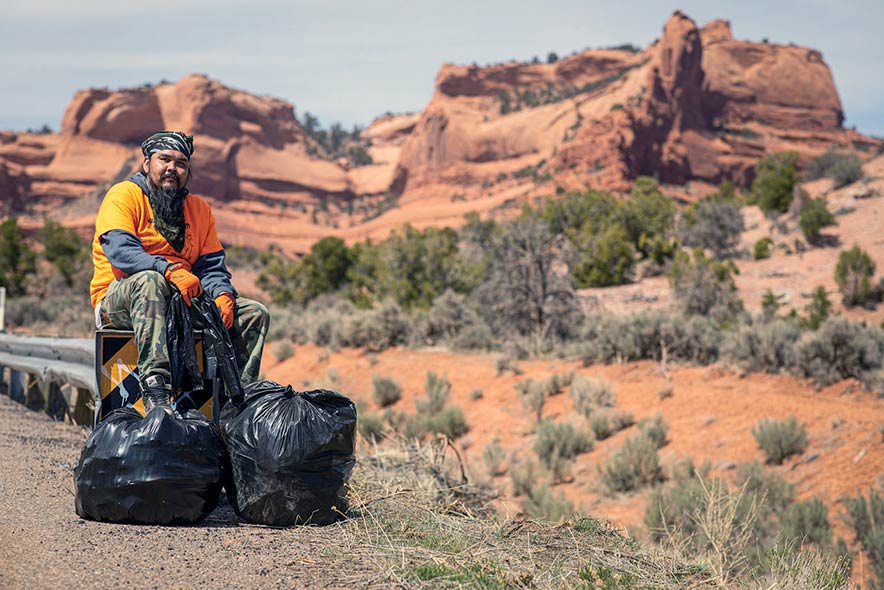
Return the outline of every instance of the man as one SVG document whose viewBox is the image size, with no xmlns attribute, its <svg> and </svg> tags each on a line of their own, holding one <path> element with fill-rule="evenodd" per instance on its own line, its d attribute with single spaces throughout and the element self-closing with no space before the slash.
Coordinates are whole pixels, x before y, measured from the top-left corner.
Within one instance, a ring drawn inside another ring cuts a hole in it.
<svg viewBox="0 0 884 590">
<path fill-rule="evenodd" d="M 178 289 L 187 305 L 204 291 L 214 300 L 233 342 L 243 385 L 256 381 L 269 322 L 269 312 L 261 303 L 238 297 L 225 262 L 225 253 L 217 236 L 211 208 L 203 199 L 188 192 L 186 186 L 191 176 L 192 137 L 179 132 L 162 131 L 152 134 L 142 144 L 143 160 L 142 171 L 111 187 L 103 200 L 97 217 L 93 248 L 94 275 L 90 287 L 97 326 L 133 330 L 138 351 L 138 369 L 146 411 L 170 404 L 171 378 L 166 336 L 166 317 L 171 288 Z"/>
</svg>

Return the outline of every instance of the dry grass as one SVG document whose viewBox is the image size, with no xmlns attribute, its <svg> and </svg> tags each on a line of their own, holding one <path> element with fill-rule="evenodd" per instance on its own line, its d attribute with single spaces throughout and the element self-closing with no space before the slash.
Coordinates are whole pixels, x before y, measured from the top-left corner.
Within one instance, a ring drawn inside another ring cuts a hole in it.
<svg viewBox="0 0 884 590">
<path fill-rule="evenodd" d="M 338 581 L 353 587 L 522 589 L 527 588 L 688 588 L 711 587 L 709 578 L 697 567 L 664 555 L 661 550 L 644 548 L 600 520 L 585 518 L 556 525 L 525 519 L 499 521 L 488 508 L 491 492 L 468 483 L 456 451 L 441 438 L 422 445 L 391 444 L 371 447 L 361 458 L 352 482 L 350 517 L 333 527 L 339 551 L 354 561 L 351 578 Z"/>
</svg>

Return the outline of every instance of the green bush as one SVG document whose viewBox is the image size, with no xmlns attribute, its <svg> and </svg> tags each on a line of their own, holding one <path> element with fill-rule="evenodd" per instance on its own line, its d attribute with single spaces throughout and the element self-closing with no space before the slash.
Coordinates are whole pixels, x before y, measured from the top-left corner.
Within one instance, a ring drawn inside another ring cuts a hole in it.
<svg viewBox="0 0 884 590">
<path fill-rule="evenodd" d="M 756 201 L 764 213 L 779 213 L 786 212 L 791 204 L 794 188 L 800 179 L 797 172 L 798 152 L 791 151 L 783 153 L 771 155 L 760 160 L 756 166 L 756 176 L 752 185 L 752 191 Z"/>
<path fill-rule="evenodd" d="M 570 388 L 570 395 L 573 401 L 575 409 L 582 415 L 588 417 L 598 409 L 612 407 L 616 405 L 616 397 L 612 385 L 604 379 L 594 379 L 578 376 L 573 379 Z"/>
<path fill-rule="evenodd" d="M 863 174 L 861 163 L 855 153 L 848 154 L 840 153 L 831 150 L 809 162 L 807 170 L 808 179 L 816 179 L 824 177 L 832 177 L 835 181 L 835 188 L 839 188 L 862 178 Z"/>
<path fill-rule="evenodd" d="M 607 416 L 602 413 L 593 413 L 589 420 L 590 429 L 593 433 L 596 440 L 603 440 L 608 438 L 613 434 L 613 430 Z"/>
<path fill-rule="evenodd" d="M 467 433 L 469 429 L 462 409 L 458 406 L 446 406 L 434 414 L 422 416 L 427 432 L 443 435 L 453 440 Z"/>
<path fill-rule="evenodd" d="M 848 521 L 853 529 L 856 538 L 863 550 L 869 557 L 871 567 L 877 579 L 877 586 L 870 584 L 870 587 L 881 588 L 884 583 L 884 489 L 870 489 L 867 498 L 861 493 L 854 497 L 849 497 L 844 500 L 848 515 Z"/>
<path fill-rule="evenodd" d="M 666 445 L 667 440 L 668 427 L 660 414 L 652 418 L 647 418 L 638 422 L 637 427 L 640 433 L 648 437 L 658 449 Z"/>
<path fill-rule="evenodd" d="M 357 421 L 357 429 L 360 435 L 367 441 L 371 443 L 381 441 L 385 436 L 384 418 L 380 414 L 365 412 L 363 411 L 359 413 Z"/>
<path fill-rule="evenodd" d="M 556 423 L 550 420 L 542 420 L 537 427 L 537 437 L 534 447 L 539 459 L 551 471 L 554 481 L 561 481 L 569 474 L 572 461 L 578 454 L 591 450 L 593 445 L 593 439 L 585 433 L 581 432 L 570 423 Z"/>
<path fill-rule="evenodd" d="M 635 420 L 634 415 L 630 412 L 611 412 L 608 417 L 610 426 L 613 432 L 618 432 L 635 424 Z"/>
<path fill-rule="evenodd" d="M 702 200 L 688 208 L 684 213 L 679 229 L 679 237 L 685 246 L 702 248 L 711 250 L 715 258 L 720 259 L 733 254 L 739 244 L 741 234 L 745 227 L 741 210 L 739 206 L 735 201 L 722 198 L 720 194 L 715 194 Z"/>
<path fill-rule="evenodd" d="M 765 455 L 767 463 L 779 465 L 789 456 L 803 453 L 807 446 L 807 436 L 804 426 L 792 415 L 789 419 L 782 421 L 767 419 L 761 421 L 753 427 L 752 432 L 753 436 Z"/>
<path fill-rule="evenodd" d="M 773 319 L 767 322 L 740 325 L 737 329 L 726 333 L 722 343 L 721 356 L 724 360 L 737 365 L 750 372 L 762 372 L 775 374 L 784 369 L 789 369 L 795 366 L 797 357 L 796 347 L 802 333 L 799 325 L 794 321 L 786 319 Z"/>
<path fill-rule="evenodd" d="M 818 244 L 820 237 L 820 229 L 837 224 L 834 215 L 827 209 L 826 200 L 823 196 L 818 198 L 805 200 L 800 209 L 799 214 L 799 224 L 803 234 L 808 242 L 812 244 Z"/>
<path fill-rule="evenodd" d="M 871 282 L 876 266 L 869 255 L 856 244 L 853 248 L 841 252 L 836 266 L 834 278 L 842 295 L 845 306 L 863 305 L 869 303 L 873 303 L 872 299 L 873 289 Z"/>
<path fill-rule="evenodd" d="M 536 420 L 540 422 L 547 395 L 547 387 L 546 383 L 528 379 L 516 384 L 515 388 L 520 395 L 520 399 L 523 405 L 534 415 Z"/>
<path fill-rule="evenodd" d="M 832 546 L 832 529 L 828 519 L 828 509 L 819 498 L 815 497 L 805 502 L 797 502 L 789 505 L 780 517 L 780 527 L 782 536 L 786 542 L 795 541 L 801 544 L 813 544 L 822 549 L 826 549 Z"/>
<path fill-rule="evenodd" d="M 0 286 L 5 287 L 10 298 L 25 295 L 25 281 L 27 276 L 36 272 L 36 256 L 23 232 L 18 224 L 17 218 L 11 217 L 0 223 Z"/>
<path fill-rule="evenodd" d="M 756 260 L 766 259 L 771 257 L 771 247 L 773 244 L 773 240 L 768 237 L 763 237 L 755 242 L 753 246 L 753 258 Z"/>
<path fill-rule="evenodd" d="M 687 316 L 697 315 L 708 316 L 721 323 L 733 319 L 743 308 L 733 276 L 740 273 L 731 260 L 724 263 L 707 258 L 699 248 L 693 251 L 693 259 L 684 251 L 677 253 L 670 271 L 669 278 L 674 295 Z"/>
<path fill-rule="evenodd" d="M 607 488 L 612 492 L 627 492 L 635 490 L 645 485 L 651 485 L 664 479 L 663 472 L 656 443 L 643 432 L 626 440 L 622 447 L 609 457 L 601 472 L 602 479 Z"/>
<path fill-rule="evenodd" d="M 830 318 L 821 324 L 818 330 L 810 334 L 797 346 L 797 368 L 799 372 L 825 386 L 847 378 L 863 379 L 867 374 L 881 368 L 884 335 L 879 328 L 868 328 L 858 323 L 842 318 Z"/>
<path fill-rule="evenodd" d="M 811 298 L 811 302 L 804 307 L 805 316 L 801 320 L 803 326 L 812 330 L 817 330 L 829 316 L 832 305 L 828 298 L 825 287 L 821 286 L 817 286 L 812 293 Z"/>
<path fill-rule="evenodd" d="M 395 403 L 401 399 L 402 389 L 396 382 L 389 378 L 376 375 L 373 378 L 373 399 L 382 407 L 386 407 Z"/>
<path fill-rule="evenodd" d="M 447 379 L 429 370 L 427 373 L 425 385 L 425 398 L 415 400 L 415 405 L 418 413 L 423 415 L 432 416 L 442 411 L 445 407 L 450 396 L 451 386 Z"/>
<path fill-rule="evenodd" d="M 505 452 L 501 444 L 500 440 L 496 438 L 484 448 L 482 455 L 482 459 L 488 471 L 489 476 L 492 477 L 503 475 L 506 471 L 503 466 L 505 461 Z"/>
</svg>

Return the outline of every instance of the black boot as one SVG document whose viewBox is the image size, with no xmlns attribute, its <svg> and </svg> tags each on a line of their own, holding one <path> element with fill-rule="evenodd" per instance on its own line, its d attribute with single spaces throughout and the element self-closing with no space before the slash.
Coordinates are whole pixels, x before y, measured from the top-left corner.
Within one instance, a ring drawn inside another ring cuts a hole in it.
<svg viewBox="0 0 884 590">
<path fill-rule="evenodd" d="M 142 383 L 142 397 L 144 404 L 146 414 L 156 407 L 160 407 L 171 408 L 170 393 L 170 389 L 166 387 L 163 377 L 157 375 L 153 375 L 145 378 Z"/>
</svg>

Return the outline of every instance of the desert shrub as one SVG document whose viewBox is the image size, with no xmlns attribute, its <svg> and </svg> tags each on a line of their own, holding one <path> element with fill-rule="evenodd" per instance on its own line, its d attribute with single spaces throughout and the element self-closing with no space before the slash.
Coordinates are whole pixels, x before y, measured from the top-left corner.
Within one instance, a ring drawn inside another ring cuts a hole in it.
<svg viewBox="0 0 884 590">
<path fill-rule="evenodd" d="M 602 413 L 593 413 L 589 419 L 589 426 L 596 440 L 605 440 L 613 434 L 613 430 L 606 414 Z"/>
<path fill-rule="evenodd" d="M 673 230 L 673 221 L 676 211 L 674 201 L 660 192 L 658 180 L 645 176 L 636 179 L 630 193 L 630 199 L 625 203 L 624 224 L 628 237 L 638 251 L 644 256 L 648 256 L 652 244 L 669 238 Z"/>
<path fill-rule="evenodd" d="M 358 310 L 345 321 L 341 334 L 341 344 L 358 348 L 363 347 L 372 352 L 379 352 L 396 345 L 407 343 L 410 323 L 408 318 L 404 315 L 398 304 L 392 301 L 387 301 L 379 306 L 368 310 Z"/>
<path fill-rule="evenodd" d="M 551 231 L 548 225 L 532 212 L 527 212 L 504 226 L 492 239 L 490 265 L 483 281 L 474 292 L 480 314 L 493 331 L 502 338 L 524 338 L 529 341 L 531 349 L 538 352 L 550 349 L 553 344 L 568 338 L 583 316 L 562 259 L 562 236 Z"/>
<path fill-rule="evenodd" d="M 518 359 L 513 356 L 507 354 L 500 357 L 495 361 L 495 366 L 498 377 L 508 371 L 516 375 L 522 374 L 522 372 L 518 365 Z"/>
<path fill-rule="evenodd" d="M 537 437 L 534 447 L 539 459 L 551 471 L 554 481 L 561 481 L 568 475 L 573 458 L 579 454 L 591 450 L 593 443 L 592 438 L 568 423 L 556 423 L 550 420 L 542 420 L 537 427 Z"/>
<path fill-rule="evenodd" d="M 872 303 L 872 297 L 873 289 L 871 281 L 875 271 L 876 266 L 869 255 L 856 244 L 852 249 L 842 251 L 839 256 L 834 275 L 835 280 L 842 294 L 844 303 L 847 307 Z"/>
<path fill-rule="evenodd" d="M 530 458 L 522 461 L 518 461 L 513 464 L 509 470 L 509 473 L 513 495 L 517 497 L 529 495 L 537 485 L 539 475 L 536 463 Z"/>
<path fill-rule="evenodd" d="M 602 481 L 611 492 L 627 492 L 664 480 L 657 444 L 647 435 L 641 433 L 626 440 L 621 448 L 610 456 L 601 471 Z"/>
<path fill-rule="evenodd" d="M 577 287 L 602 287 L 620 285 L 630 278 L 635 262 L 634 249 L 625 229 L 619 224 L 613 224 L 592 242 L 592 247 L 586 255 L 581 259 L 581 263 L 571 270 Z"/>
<path fill-rule="evenodd" d="M 658 449 L 666 445 L 667 440 L 668 427 L 660 414 L 652 418 L 647 418 L 638 422 L 637 426 L 640 433 L 648 437 Z"/>
<path fill-rule="evenodd" d="M 367 441 L 371 443 L 381 441 L 385 436 L 385 422 L 383 417 L 377 413 L 361 411 L 358 415 L 357 424 L 357 428 L 360 435 Z"/>
<path fill-rule="evenodd" d="M 470 400 L 475 401 L 482 399 L 484 397 L 484 393 L 482 389 L 476 388 L 471 391 L 469 396 Z"/>
<path fill-rule="evenodd" d="M 275 343 L 272 348 L 272 351 L 275 357 L 281 362 L 290 358 L 294 355 L 294 349 L 289 341 L 281 341 Z"/>
<path fill-rule="evenodd" d="M 524 510 L 527 515 L 532 518 L 539 519 L 551 522 L 560 522 L 573 516 L 574 514 L 574 506 L 561 492 L 557 493 L 553 492 L 547 484 L 541 484 L 534 487 L 526 497 L 524 504 Z"/>
<path fill-rule="evenodd" d="M 849 497 L 844 500 L 848 515 L 847 519 L 855 534 L 855 538 L 869 558 L 872 569 L 877 579 L 877 587 L 881 588 L 884 583 L 884 490 L 870 488 L 868 498 L 861 493 L 854 497 Z"/>
<path fill-rule="evenodd" d="M 791 503 L 781 515 L 779 524 L 782 536 L 787 542 L 794 540 L 802 544 L 813 544 L 823 549 L 828 548 L 832 545 L 832 529 L 828 519 L 828 509 L 819 498 L 815 497 L 808 501 Z"/>
<path fill-rule="evenodd" d="M 837 224 L 834 215 L 827 209 L 825 197 L 820 197 L 816 199 L 808 199 L 803 202 L 799 212 L 799 225 L 806 240 L 811 244 L 815 244 L 819 242 L 820 234 L 820 229 Z"/>
<path fill-rule="evenodd" d="M 431 415 L 422 416 L 425 423 L 426 430 L 431 433 L 443 435 L 453 440 L 467 433 L 469 429 L 462 409 L 458 406 L 446 406 L 437 412 Z"/>
<path fill-rule="evenodd" d="M 485 447 L 482 454 L 482 459 L 488 471 L 489 476 L 493 477 L 503 475 L 506 471 L 504 468 L 505 456 L 505 452 L 499 439 L 495 439 Z"/>
<path fill-rule="evenodd" d="M 720 259 L 733 254 L 739 244 L 741 234 L 745 227 L 741 210 L 738 204 L 732 200 L 726 200 L 717 194 L 699 202 L 685 211 L 679 229 L 679 237 L 684 245 L 691 247 L 698 247 L 711 250 L 715 258 Z"/>
<path fill-rule="evenodd" d="M 545 404 L 547 395 L 546 386 L 545 382 L 528 379 L 516 384 L 515 388 L 520 395 L 520 399 L 525 408 L 532 412 L 536 420 L 540 420 L 542 416 L 543 408 Z"/>
<path fill-rule="evenodd" d="M 770 155 L 760 160 L 756 166 L 756 175 L 752 185 L 752 192 L 757 203 L 765 213 L 781 213 L 788 210 L 792 200 L 794 188 L 800 179 L 797 172 L 798 152 L 791 151 L 783 153 Z"/>
<path fill-rule="evenodd" d="M 610 426 L 613 432 L 618 432 L 635 424 L 635 420 L 634 415 L 630 412 L 611 412 L 608 416 Z"/>
<path fill-rule="evenodd" d="M 612 385 L 604 379 L 594 379 L 578 376 L 573 379 L 570 388 L 570 395 L 573 401 L 575 409 L 584 416 L 588 417 L 595 411 L 601 408 L 612 407 L 616 405 L 616 396 Z"/>
<path fill-rule="evenodd" d="M 581 353 L 585 365 L 595 362 L 621 362 L 643 359 L 661 360 L 666 359 L 707 364 L 718 359 L 719 325 L 712 319 L 700 316 L 685 318 L 676 314 L 671 315 L 660 312 L 652 312 L 628 316 L 607 316 L 588 318 L 585 332 L 580 336 L 584 343 Z"/>
<path fill-rule="evenodd" d="M 806 173 L 809 179 L 816 179 L 824 177 L 830 177 L 834 179 L 836 189 L 845 186 L 862 178 L 863 174 L 861 163 L 855 153 L 848 154 L 840 153 L 830 150 L 825 153 L 813 159 L 808 165 Z"/>
<path fill-rule="evenodd" d="M 756 241 L 753 246 L 753 258 L 756 260 L 766 259 L 771 257 L 771 247 L 773 244 L 773 240 L 768 237 L 763 237 Z"/>
<path fill-rule="evenodd" d="M 375 375 L 373 378 L 373 392 L 372 396 L 376 403 L 382 407 L 386 407 L 395 403 L 401 399 L 402 390 L 400 385 L 390 378 Z"/>
<path fill-rule="evenodd" d="M 491 350 L 499 345 L 490 327 L 479 319 L 478 323 L 465 326 L 450 342 L 451 346 L 456 349 L 467 350 Z"/>
<path fill-rule="evenodd" d="M 869 372 L 880 369 L 884 344 L 884 335 L 878 328 L 868 328 L 858 323 L 842 318 L 830 318 L 821 324 L 818 330 L 808 335 L 797 347 L 797 368 L 800 373 L 815 380 L 822 385 L 829 385 L 838 381 L 852 377 L 861 379 Z"/>
<path fill-rule="evenodd" d="M 777 373 L 783 369 L 795 366 L 797 356 L 796 346 L 801 334 L 800 326 L 796 322 L 786 319 L 773 319 L 767 322 L 740 325 L 737 329 L 726 333 L 722 344 L 721 353 L 722 358 L 741 367 L 747 371 L 756 372 Z"/>
<path fill-rule="evenodd" d="M 441 377 L 430 370 L 427 374 L 425 384 L 425 398 L 415 400 L 415 405 L 419 414 L 431 416 L 440 412 L 447 404 L 451 389 L 451 385 L 445 377 Z"/>
<path fill-rule="evenodd" d="M 796 417 L 792 416 L 786 420 L 780 421 L 765 419 L 754 426 L 752 430 L 753 436 L 765 455 L 767 463 L 779 465 L 789 456 L 803 453 L 807 446 L 807 437 L 804 425 L 797 422 Z"/>
<path fill-rule="evenodd" d="M 37 257 L 24 233 L 15 217 L 11 217 L 0 223 L 0 286 L 5 287 L 10 298 L 14 298 L 25 294 L 25 283 L 27 276 L 36 272 L 36 261 Z"/>
<path fill-rule="evenodd" d="M 767 573 L 756 578 L 750 590 L 767 590 L 775 588 L 788 588 L 796 590 L 848 590 L 852 587 L 850 572 L 851 568 L 850 559 L 842 555 L 835 555 L 827 551 L 808 550 L 801 547 L 787 545 L 782 548 L 768 552 L 764 566 Z"/>
<path fill-rule="evenodd" d="M 483 326 L 488 329 L 477 313 L 468 303 L 465 295 L 447 289 L 440 296 L 436 297 L 427 315 L 427 332 L 424 336 L 424 341 L 432 343 L 440 341 L 453 342 L 466 331 Z M 478 346 L 473 348 L 484 348 L 484 346 Z M 475 339 L 475 334 L 471 337 Z"/>
<path fill-rule="evenodd" d="M 811 297 L 811 302 L 804 307 L 805 316 L 800 319 L 803 326 L 812 330 L 817 330 L 829 316 L 831 309 L 831 303 L 828 299 L 826 289 L 822 286 L 818 286 L 813 291 Z"/>
<path fill-rule="evenodd" d="M 672 386 L 665 386 L 658 391 L 658 397 L 661 401 L 665 399 L 672 398 L 674 391 Z"/>
<path fill-rule="evenodd" d="M 743 308 L 733 276 L 739 272 L 732 261 L 720 262 L 706 258 L 701 250 L 695 248 L 692 259 L 685 251 L 677 253 L 669 274 L 670 283 L 675 297 L 681 306 L 684 313 L 689 316 L 696 315 L 708 316 L 721 323 L 733 319 Z"/>
</svg>

